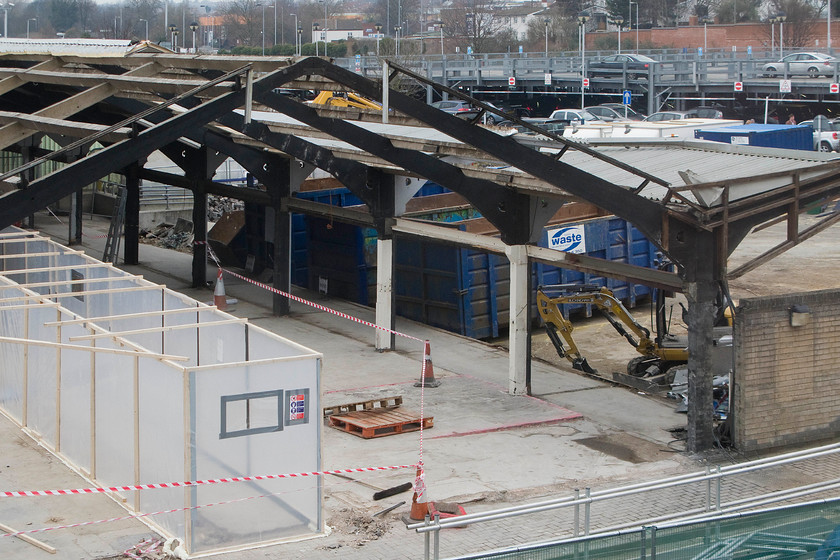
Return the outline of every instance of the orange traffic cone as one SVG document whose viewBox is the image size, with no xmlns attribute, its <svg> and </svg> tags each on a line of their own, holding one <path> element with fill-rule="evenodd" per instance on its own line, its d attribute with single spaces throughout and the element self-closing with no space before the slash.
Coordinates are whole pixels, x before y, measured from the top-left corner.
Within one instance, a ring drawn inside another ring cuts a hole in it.
<svg viewBox="0 0 840 560">
<path fill-rule="evenodd" d="M 429 511 L 429 507 L 424 478 L 424 474 L 421 463 L 417 468 L 414 486 L 415 490 L 413 495 L 411 508 L 409 516 L 411 520 L 419 521 L 424 520 Z"/>
<path fill-rule="evenodd" d="M 227 310 L 227 299 L 225 293 L 222 269 L 219 267 L 217 279 L 215 286 L 214 293 L 214 305 L 220 310 Z"/>
<path fill-rule="evenodd" d="M 413 385 L 416 387 L 437 387 L 442 383 L 434 378 L 433 365 L 430 353 L 430 341 L 426 340 L 425 342 L 424 355 L 424 361 L 421 368 L 421 380 Z"/>
</svg>

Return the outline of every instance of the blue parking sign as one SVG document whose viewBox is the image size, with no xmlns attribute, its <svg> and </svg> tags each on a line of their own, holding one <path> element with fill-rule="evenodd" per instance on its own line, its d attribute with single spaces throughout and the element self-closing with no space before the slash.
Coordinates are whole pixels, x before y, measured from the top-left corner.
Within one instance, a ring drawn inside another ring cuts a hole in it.
<svg viewBox="0 0 840 560">
<path fill-rule="evenodd" d="M 622 99 L 622 103 L 627 106 L 631 105 L 632 95 L 631 90 L 623 90 Z"/>
</svg>

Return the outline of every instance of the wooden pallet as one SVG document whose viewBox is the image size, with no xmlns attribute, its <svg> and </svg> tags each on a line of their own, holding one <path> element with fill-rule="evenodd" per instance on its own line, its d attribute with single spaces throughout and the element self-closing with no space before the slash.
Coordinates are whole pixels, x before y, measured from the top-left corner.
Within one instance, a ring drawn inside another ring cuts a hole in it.
<svg viewBox="0 0 840 560">
<path fill-rule="evenodd" d="M 330 426 L 366 439 L 420 430 L 421 426 L 425 429 L 433 427 L 433 417 L 428 417 L 421 419 L 418 413 L 402 409 L 389 408 L 364 411 L 357 411 L 339 415 L 334 415 L 329 417 Z"/>
<path fill-rule="evenodd" d="M 323 408 L 323 414 L 324 418 L 338 414 L 345 414 L 350 412 L 372 410 L 378 409 L 395 408 L 400 406 L 403 400 L 402 396 L 394 396 L 337 405 Z"/>
</svg>

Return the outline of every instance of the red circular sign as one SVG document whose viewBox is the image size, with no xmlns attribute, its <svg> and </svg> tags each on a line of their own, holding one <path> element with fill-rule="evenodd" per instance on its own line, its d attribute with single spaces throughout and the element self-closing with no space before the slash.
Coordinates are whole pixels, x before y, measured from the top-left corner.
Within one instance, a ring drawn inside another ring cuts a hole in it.
<svg viewBox="0 0 840 560">
<path fill-rule="evenodd" d="M 509 77 L 508 82 L 510 86 L 514 86 L 516 83 L 516 78 L 514 77 Z"/>
<path fill-rule="evenodd" d="M 830 93 L 840 93 L 840 84 L 836 83 L 831 83 L 830 86 Z"/>
<path fill-rule="evenodd" d="M 582 82 L 584 87 L 589 87 L 589 79 L 587 78 L 583 78 Z"/>
<path fill-rule="evenodd" d="M 737 91 L 743 91 L 743 83 L 741 82 L 735 82 L 734 85 L 734 90 Z"/>
</svg>

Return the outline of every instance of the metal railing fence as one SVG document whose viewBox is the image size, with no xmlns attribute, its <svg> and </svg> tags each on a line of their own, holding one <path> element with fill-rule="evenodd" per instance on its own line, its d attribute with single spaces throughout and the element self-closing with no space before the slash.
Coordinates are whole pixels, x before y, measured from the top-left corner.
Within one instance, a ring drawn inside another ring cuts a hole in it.
<svg viewBox="0 0 840 560">
<path fill-rule="evenodd" d="M 596 526 L 599 532 L 614 531 L 677 519 L 692 519 L 714 512 L 719 515 L 802 498 L 823 492 L 837 492 L 840 487 L 840 460 L 836 466 L 838 472 L 831 476 L 830 470 L 822 467 L 814 469 L 814 475 L 821 478 L 820 482 L 767 492 L 758 492 L 764 487 L 756 486 L 751 490 L 741 483 L 745 475 L 764 474 L 770 469 L 794 465 L 800 468 L 808 461 L 816 461 L 823 458 L 840 458 L 840 443 L 823 446 L 732 465 L 711 467 L 704 471 L 604 490 L 584 489 L 583 494 L 578 490 L 569 496 L 443 519 L 438 517 L 407 525 L 408 529 L 424 534 L 425 558 L 439 558 L 440 530 L 447 528 L 461 527 L 568 508 L 572 508 L 573 516 L 571 530 L 572 536 L 589 535 Z M 632 513 L 627 516 L 627 521 L 617 525 L 607 526 L 603 523 L 593 523 L 593 505 L 606 504 L 599 512 L 607 519 L 621 509 L 614 506 L 621 498 L 632 498 L 635 502 L 655 501 L 658 497 L 663 504 L 668 502 L 653 494 L 665 490 L 676 490 L 682 506 L 655 516 L 633 518 Z M 732 483 L 726 488 L 723 483 Z M 430 555 L 433 546 L 435 555 Z M 430 541 L 434 534 L 434 544 Z"/>
</svg>

